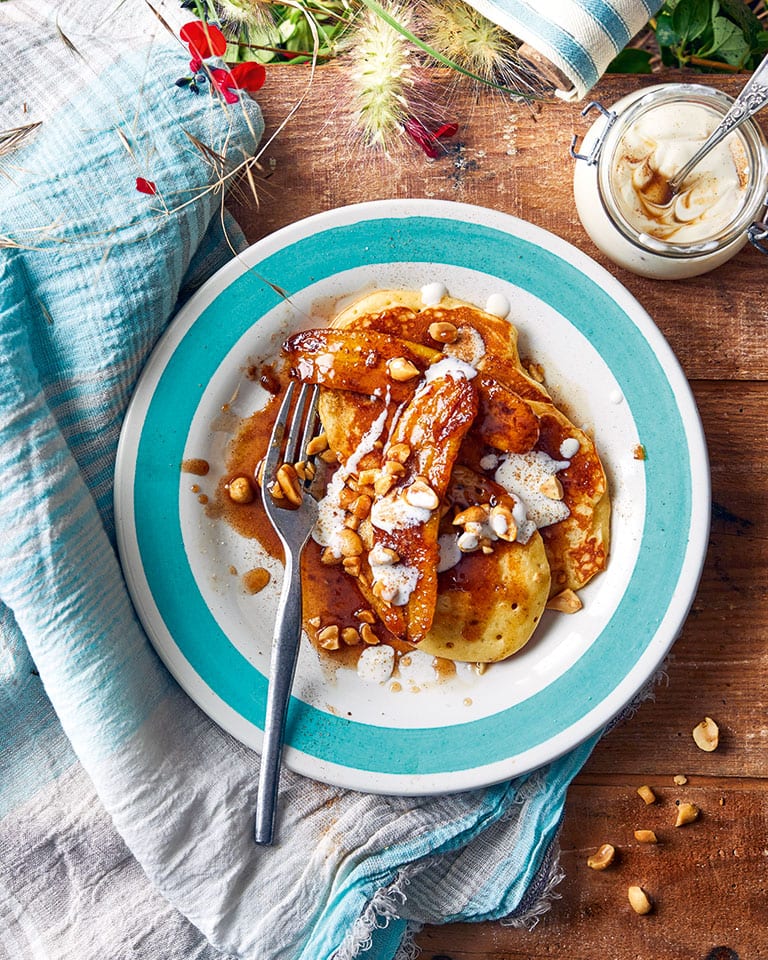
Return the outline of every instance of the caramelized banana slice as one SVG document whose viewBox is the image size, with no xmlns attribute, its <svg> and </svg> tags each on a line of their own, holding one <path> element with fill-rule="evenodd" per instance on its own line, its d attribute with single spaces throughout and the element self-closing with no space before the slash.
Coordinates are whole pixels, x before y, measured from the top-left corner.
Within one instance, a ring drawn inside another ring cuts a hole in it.
<svg viewBox="0 0 768 960">
<path fill-rule="evenodd" d="M 375 331 L 355 332 L 342 332 L 325 329 L 314 329 L 301 332 L 289 338 L 283 345 L 283 352 L 289 360 L 291 375 L 305 382 L 319 383 L 327 387 L 379 397 L 389 396 L 396 401 L 408 399 L 412 394 L 423 371 L 433 362 L 441 357 L 440 352 L 425 346 Z"/>
<path fill-rule="evenodd" d="M 477 379 L 477 387 L 480 400 L 479 414 L 471 432 L 483 442 L 503 452 L 516 453 L 525 453 L 533 449 L 539 437 L 539 423 L 538 418 L 529 405 L 507 385 L 485 374 L 480 374 Z"/>
<path fill-rule="evenodd" d="M 390 631 L 401 639 L 417 644 L 431 628 L 437 598 L 439 549 L 438 544 L 439 508 L 449 484 L 454 463 L 463 439 L 477 413 L 477 395 L 473 382 L 448 361 L 443 371 L 438 364 L 397 419 L 385 448 L 382 476 L 394 478 L 390 489 L 374 499 L 368 523 L 362 531 L 369 549 L 360 579 L 360 587 Z"/>
<path fill-rule="evenodd" d="M 396 402 L 402 402 L 412 395 L 428 366 L 442 358 L 442 353 L 429 347 L 373 330 L 363 332 L 342 332 L 321 329 L 301 332 L 288 339 L 282 347 L 289 361 L 292 375 L 306 382 L 320 383 L 327 388 L 348 391 L 378 398 L 388 395 Z M 538 419 L 529 404 L 504 383 L 483 372 L 477 379 L 476 386 L 480 399 L 480 414 L 473 430 L 479 441 L 504 452 L 523 453 L 532 449 L 539 436 Z"/>
</svg>

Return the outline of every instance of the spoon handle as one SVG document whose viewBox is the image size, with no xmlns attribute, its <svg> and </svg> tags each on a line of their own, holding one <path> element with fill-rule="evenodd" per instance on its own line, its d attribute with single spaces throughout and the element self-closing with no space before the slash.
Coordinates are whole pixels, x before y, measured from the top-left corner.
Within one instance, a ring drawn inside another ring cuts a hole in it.
<svg viewBox="0 0 768 960">
<path fill-rule="evenodd" d="M 672 193 L 676 193 L 690 172 L 707 153 L 744 122 L 765 106 L 768 101 L 768 55 L 761 62 L 711 135 L 691 158 L 668 182 Z"/>
</svg>

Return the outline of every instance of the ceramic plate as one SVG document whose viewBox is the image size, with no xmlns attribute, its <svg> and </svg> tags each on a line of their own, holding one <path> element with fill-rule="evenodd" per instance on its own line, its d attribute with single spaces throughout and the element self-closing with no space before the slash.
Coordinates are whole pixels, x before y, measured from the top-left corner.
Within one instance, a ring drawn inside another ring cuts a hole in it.
<svg viewBox="0 0 768 960">
<path fill-rule="evenodd" d="M 116 514 L 122 563 L 135 606 L 153 645 L 184 689 L 214 720 L 256 751 L 260 749 L 272 628 L 283 569 L 202 507 L 200 496 L 213 495 L 236 419 L 262 407 L 267 394 L 245 374 L 249 366 L 277 353 L 282 338 L 296 329 L 325 324 L 341 308 L 374 288 L 419 288 L 431 282 L 443 282 L 451 295 L 482 306 L 497 293 L 511 303 L 510 319 L 520 330 L 521 354 L 542 364 L 554 399 L 564 402 L 576 423 L 594 432 L 609 478 L 613 499 L 612 546 L 609 568 L 582 591 L 584 609 L 572 616 L 548 613 L 531 641 L 520 653 L 480 674 L 466 665 L 449 678 L 437 676 L 430 657 L 416 656 L 397 684 L 363 682 L 352 669 L 330 670 L 306 641 L 302 646 L 288 719 L 285 761 L 293 770 L 337 785 L 375 792 L 418 794 L 468 789 L 499 781 L 543 765 L 597 732 L 628 705 L 656 671 L 684 621 L 698 582 L 708 536 L 709 482 L 705 442 L 690 389 L 667 343 L 642 308 L 606 271 L 570 245 L 529 223 L 485 209 L 438 200 L 381 201 L 334 210 L 292 225 L 260 241 L 214 276 L 177 315 L 144 370 L 124 424 L 116 474 Z M 242 572 L 260 566 L 270 569 L 273 579 L 265 590 L 252 596 L 243 587 Z M 193 457 L 212 464 L 207 477 L 190 476 L 180 466 Z M 647 459 L 635 457 L 641 443 Z"/>
</svg>

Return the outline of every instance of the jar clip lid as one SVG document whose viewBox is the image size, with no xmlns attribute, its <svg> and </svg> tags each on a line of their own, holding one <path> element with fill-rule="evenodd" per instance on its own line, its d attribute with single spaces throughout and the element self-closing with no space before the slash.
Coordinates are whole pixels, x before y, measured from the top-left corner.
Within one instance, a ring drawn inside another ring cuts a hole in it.
<svg viewBox="0 0 768 960">
<path fill-rule="evenodd" d="M 768 255 L 768 193 L 765 198 L 761 214 L 761 219 L 754 221 L 748 229 L 747 234 L 749 240 L 752 245 L 762 253 Z"/>
<path fill-rule="evenodd" d="M 593 109 L 597 109 L 606 119 L 606 123 L 592 146 L 589 154 L 583 154 L 576 151 L 576 145 L 579 138 L 577 134 L 573 136 L 570 147 L 570 154 L 574 159 L 586 161 L 588 165 L 592 166 L 597 164 L 598 159 L 604 140 L 619 115 L 606 108 L 598 101 L 591 101 L 581 112 L 581 116 L 585 116 Z"/>
</svg>

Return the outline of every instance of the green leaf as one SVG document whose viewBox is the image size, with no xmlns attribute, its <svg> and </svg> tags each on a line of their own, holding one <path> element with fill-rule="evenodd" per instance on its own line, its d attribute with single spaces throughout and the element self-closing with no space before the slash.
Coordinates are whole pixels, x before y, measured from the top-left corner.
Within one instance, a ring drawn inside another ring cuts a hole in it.
<svg viewBox="0 0 768 960">
<path fill-rule="evenodd" d="M 284 43 L 286 43 L 293 37 L 297 30 L 297 25 L 286 18 L 279 24 L 278 29 L 280 40 Z"/>
<path fill-rule="evenodd" d="M 672 17 L 673 27 L 683 42 L 692 40 L 698 37 L 704 32 L 711 21 L 712 9 L 712 0 L 680 0 L 674 10 Z"/>
<path fill-rule="evenodd" d="M 611 62 L 606 69 L 606 73 L 649 74 L 652 72 L 650 62 L 653 55 L 648 51 L 632 48 L 624 48 Z"/>
<path fill-rule="evenodd" d="M 741 29 L 734 23 L 724 17 L 719 16 L 714 19 L 714 53 L 727 63 L 739 67 L 750 53 L 750 46 Z"/>
<path fill-rule="evenodd" d="M 676 47 L 680 42 L 680 38 L 673 25 L 671 14 L 663 13 L 657 17 L 656 37 L 660 47 Z"/>
<path fill-rule="evenodd" d="M 758 35 L 762 30 L 761 22 L 752 9 L 742 0 L 720 0 L 720 12 L 737 24 L 751 48 L 755 46 Z"/>
</svg>

